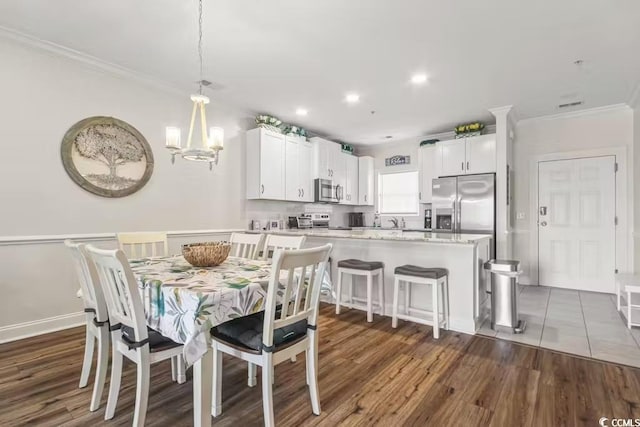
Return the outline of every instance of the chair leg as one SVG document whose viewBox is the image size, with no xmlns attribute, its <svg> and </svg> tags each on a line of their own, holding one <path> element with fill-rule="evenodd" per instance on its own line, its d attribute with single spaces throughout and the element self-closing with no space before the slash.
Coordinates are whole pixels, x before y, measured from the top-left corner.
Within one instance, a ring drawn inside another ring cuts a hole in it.
<svg viewBox="0 0 640 427">
<path fill-rule="evenodd" d="M 627 292 L 627 305 L 628 315 L 627 317 L 628 329 L 631 329 L 632 327 L 632 319 L 631 321 L 632 312 L 631 303 L 632 305 L 631 298 L 631 292 Z"/>
<path fill-rule="evenodd" d="M 97 366 L 92 397 L 90 407 L 90 411 L 96 411 L 100 405 L 108 368 L 109 350 L 109 332 L 106 327 L 101 327 L 99 331 L 98 346 L 98 351 Z"/>
<path fill-rule="evenodd" d="M 312 407 L 312 410 L 315 415 L 320 415 L 321 410 L 320 405 L 318 382 L 318 370 L 317 353 L 318 351 L 317 334 L 315 330 L 309 330 L 309 347 L 306 352 L 307 362 L 307 376 Z"/>
<path fill-rule="evenodd" d="M 250 362 L 248 362 L 248 383 L 247 383 L 249 387 L 253 387 L 257 384 L 256 373 L 257 369 L 255 364 Z"/>
<path fill-rule="evenodd" d="M 410 310 L 411 288 L 411 282 L 409 281 L 404 281 L 404 298 L 405 296 L 404 311 L 405 315 L 410 315 Z"/>
<path fill-rule="evenodd" d="M 383 269 L 379 271 L 378 278 L 378 296 L 380 307 L 380 312 L 381 316 L 385 316 L 385 309 L 384 288 L 384 271 Z"/>
<path fill-rule="evenodd" d="M 264 351 L 262 370 L 262 387 L 263 401 L 264 423 L 265 427 L 275 427 L 273 405 L 273 395 L 272 391 L 273 385 L 273 361 L 272 354 Z"/>
<path fill-rule="evenodd" d="M 394 282 L 393 300 L 392 313 L 392 327 L 395 328 L 397 327 L 398 320 L 397 316 L 398 312 L 398 305 L 400 281 L 398 277 L 395 277 Z"/>
<path fill-rule="evenodd" d="M 183 355 L 178 355 L 176 358 L 177 367 L 176 372 L 177 370 L 177 380 L 178 384 L 184 384 L 186 381 L 186 366 Z"/>
<path fill-rule="evenodd" d="M 431 284 L 432 290 L 432 301 L 433 323 L 433 335 L 434 339 L 439 339 L 439 296 L 438 285 L 437 280 Z"/>
<path fill-rule="evenodd" d="M 336 314 L 339 315 L 340 313 L 340 305 L 342 293 L 342 272 L 339 268 L 338 273 L 338 278 L 336 294 Z"/>
<path fill-rule="evenodd" d="M 177 356 L 175 356 L 171 358 L 171 369 L 172 381 L 174 382 L 178 381 L 177 380 Z"/>
<path fill-rule="evenodd" d="M 118 398 L 122 374 L 123 356 L 115 347 L 113 336 L 112 334 L 112 352 L 111 375 L 109 393 L 105 414 L 105 420 L 109 420 L 113 418 Z"/>
<path fill-rule="evenodd" d="M 449 330 L 450 328 L 449 302 L 448 283 L 448 276 L 445 276 L 443 283 L 443 309 L 445 326 L 445 330 Z"/>
<path fill-rule="evenodd" d="M 85 339 L 85 349 L 83 363 L 79 385 L 80 388 L 83 388 L 87 386 L 92 364 L 94 348 L 95 344 L 95 338 L 90 330 L 89 320 L 87 320 Z"/>
<path fill-rule="evenodd" d="M 214 417 L 221 415 L 222 409 L 222 369 L 223 353 L 219 351 L 215 340 L 212 345 L 213 349 L 213 371 L 212 394 L 212 406 L 211 411 Z M 254 381 L 255 379 L 255 365 L 250 363 L 249 367 L 253 366 L 254 374 Z"/>
<path fill-rule="evenodd" d="M 372 275 L 369 273 L 367 276 L 367 322 L 372 322 L 373 320 L 372 305 L 373 301 L 372 292 Z"/>
<path fill-rule="evenodd" d="M 136 397 L 134 413 L 133 426 L 138 427 L 144 427 L 148 404 L 150 380 L 150 362 L 148 345 L 144 347 L 139 349 L 138 350 L 140 356 L 137 368 L 137 374 Z"/>
</svg>

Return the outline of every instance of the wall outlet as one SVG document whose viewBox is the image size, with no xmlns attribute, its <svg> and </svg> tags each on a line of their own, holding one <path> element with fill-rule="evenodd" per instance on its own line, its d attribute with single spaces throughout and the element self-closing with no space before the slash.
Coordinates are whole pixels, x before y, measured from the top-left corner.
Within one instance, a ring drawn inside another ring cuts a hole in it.
<svg viewBox="0 0 640 427">
<path fill-rule="evenodd" d="M 523 212 L 518 212 L 517 214 L 517 218 L 518 220 L 522 220 L 526 218 L 526 214 Z"/>
</svg>

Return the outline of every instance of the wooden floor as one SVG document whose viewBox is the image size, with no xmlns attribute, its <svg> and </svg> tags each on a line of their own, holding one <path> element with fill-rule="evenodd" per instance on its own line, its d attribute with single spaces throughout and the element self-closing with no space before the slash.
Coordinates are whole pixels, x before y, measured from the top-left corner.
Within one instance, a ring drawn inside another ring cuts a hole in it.
<svg viewBox="0 0 640 427">
<path fill-rule="evenodd" d="M 401 322 L 397 330 L 392 329 L 390 318 L 375 317 L 374 323 L 366 324 L 364 312 L 348 310 L 338 317 L 329 305 L 323 306 L 320 324 L 320 385 L 322 415 L 313 417 L 305 381 L 303 356 L 295 363 L 287 362 L 277 367 L 274 394 L 276 423 L 281 426 L 316 425 L 320 426 L 353 425 L 371 426 L 432 425 L 524 426 L 597 425 L 600 418 L 640 418 L 640 369 L 588 360 L 489 338 L 444 331 L 439 341 L 433 341 L 430 327 Z M 83 329 L 77 328 L 0 346 L 0 425 L 66 425 L 70 426 L 131 425 L 135 395 L 135 366 L 127 362 L 115 419 L 109 422 L 103 421 L 106 392 L 100 409 L 93 414 L 88 411 L 91 388 L 78 389 L 84 342 Z M 187 426 L 192 424 L 192 381 L 181 385 L 171 382 L 169 362 L 152 366 L 151 392 L 147 422 L 151 426 Z M 246 365 L 226 357 L 223 387 L 223 414 L 213 425 L 228 426 L 262 425 L 261 387 L 246 387 Z"/>
</svg>

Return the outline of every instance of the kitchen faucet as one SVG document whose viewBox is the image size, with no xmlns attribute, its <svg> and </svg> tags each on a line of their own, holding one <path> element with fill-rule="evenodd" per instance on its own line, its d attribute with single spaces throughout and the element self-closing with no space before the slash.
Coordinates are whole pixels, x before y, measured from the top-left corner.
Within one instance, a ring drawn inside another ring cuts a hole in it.
<svg viewBox="0 0 640 427">
<path fill-rule="evenodd" d="M 393 228 L 399 228 L 399 222 L 397 218 L 396 217 L 392 217 L 392 218 L 388 220 L 393 223 Z"/>
</svg>

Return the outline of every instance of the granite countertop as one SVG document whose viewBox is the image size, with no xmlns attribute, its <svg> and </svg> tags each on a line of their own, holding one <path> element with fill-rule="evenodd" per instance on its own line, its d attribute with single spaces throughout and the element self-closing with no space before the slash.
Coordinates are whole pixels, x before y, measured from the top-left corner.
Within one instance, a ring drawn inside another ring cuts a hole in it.
<svg viewBox="0 0 640 427">
<path fill-rule="evenodd" d="M 265 233 L 287 235 L 305 235 L 309 237 L 357 239 L 371 240 L 410 241 L 417 242 L 440 243 L 457 244 L 474 244 L 483 239 L 490 238 L 490 235 L 476 234 L 440 233 L 386 229 L 366 229 L 344 230 L 312 229 L 290 230 L 277 230 L 261 231 Z M 258 233 L 258 231 L 251 230 L 250 233 Z"/>
</svg>

